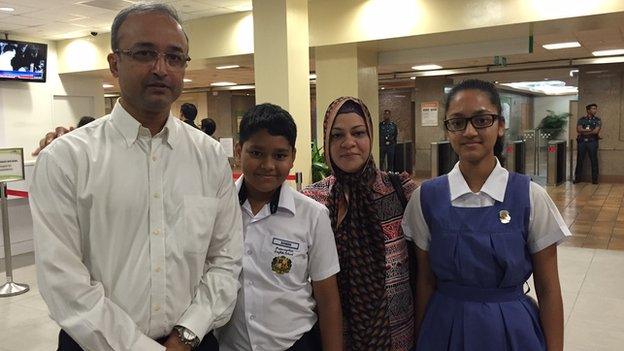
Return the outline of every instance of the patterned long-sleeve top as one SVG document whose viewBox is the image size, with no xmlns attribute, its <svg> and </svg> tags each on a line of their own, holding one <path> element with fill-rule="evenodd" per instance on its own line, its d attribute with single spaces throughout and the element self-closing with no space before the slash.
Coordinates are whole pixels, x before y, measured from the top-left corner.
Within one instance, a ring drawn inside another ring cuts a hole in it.
<svg viewBox="0 0 624 351">
<path fill-rule="evenodd" d="M 412 291 L 410 285 L 409 258 L 407 244 L 401 226 L 404 209 L 387 173 L 378 171 L 375 181 L 372 185 L 374 202 L 385 240 L 386 272 L 386 286 L 388 302 L 388 317 L 390 324 L 393 351 L 406 351 L 411 349 L 414 343 L 414 309 Z M 306 195 L 327 206 L 330 198 L 330 191 L 336 180 L 334 176 L 330 176 L 309 186 L 302 191 Z M 405 173 L 401 173 L 400 178 L 404 193 L 408 201 L 417 184 Z"/>
</svg>

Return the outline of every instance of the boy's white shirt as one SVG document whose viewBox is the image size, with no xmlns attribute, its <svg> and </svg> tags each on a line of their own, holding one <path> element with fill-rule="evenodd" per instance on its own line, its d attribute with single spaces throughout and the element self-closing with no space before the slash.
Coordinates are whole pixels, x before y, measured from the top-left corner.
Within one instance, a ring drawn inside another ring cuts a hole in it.
<svg viewBox="0 0 624 351">
<path fill-rule="evenodd" d="M 241 205 L 244 231 L 243 270 L 239 278 L 241 284 L 235 309 L 229 323 L 216 331 L 221 351 L 284 350 L 291 346 L 316 323 L 317 317 L 314 311 L 316 303 L 312 296 L 311 281 L 321 281 L 339 272 L 339 262 L 327 207 L 297 192 L 284 182 L 281 188 L 277 212 L 271 215 L 268 203 L 254 216 L 248 201 Z M 237 191 L 241 188 L 243 180 L 243 175 L 236 182 Z M 289 261 L 291 266 L 286 273 L 284 267 Z"/>
</svg>

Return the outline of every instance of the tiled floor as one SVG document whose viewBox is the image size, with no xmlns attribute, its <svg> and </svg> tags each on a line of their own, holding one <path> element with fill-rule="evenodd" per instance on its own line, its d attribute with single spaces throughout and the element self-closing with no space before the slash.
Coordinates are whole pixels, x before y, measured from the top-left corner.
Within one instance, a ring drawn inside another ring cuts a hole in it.
<svg viewBox="0 0 624 351">
<path fill-rule="evenodd" d="M 557 187 L 547 187 L 548 192 L 561 212 L 573 235 L 564 245 L 578 247 L 618 250 L 624 250 L 624 184 L 602 184 L 594 185 L 590 183 L 581 183 L 573 184 L 569 182 Z"/>
<path fill-rule="evenodd" d="M 605 184 L 595 185 L 584 183 L 575 184 L 567 183 L 558 187 L 548 187 L 547 190 L 559 208 L 566 222 L 570 226 L 573 234 L 559 249 L 559 265 L 565 312 L 565 351 L 617 351 L 624 350 L 624 248 L 624 184 Z M 15 281 L 29 284 L 32 290 L 20 296 L 0 299 L 0 351 L 48 351 L 56 349 L 58 326 L 48 318 L 47 308 L 38 291 L 32 253 L 16 257 L 13 263 Z M 4 282 L 3 271 L 0 277 Z M 5 266 L 1 261 L 0 268 Z"/>
<path fill-rule="evenodd" d="M 565 351 L 619 351 L 624 349 L 624 275 L 622 271 L 624 264 L 624 251 L 620 251 L 567 247 L 559 247 L 559 265 L 565 312 Z M 58 327 L 47 315 L 47 309 L 38 292 L 34 265 L 30 264 L 14 270 L 15 281 L 29 284 L 32 290 L 27 293 L 16 297 L 0 298 L 0 351 L 48 351 L 55 350 Z M 32 260 L 32 255 L 27 255 L 21 261 Z"/>
</svg>

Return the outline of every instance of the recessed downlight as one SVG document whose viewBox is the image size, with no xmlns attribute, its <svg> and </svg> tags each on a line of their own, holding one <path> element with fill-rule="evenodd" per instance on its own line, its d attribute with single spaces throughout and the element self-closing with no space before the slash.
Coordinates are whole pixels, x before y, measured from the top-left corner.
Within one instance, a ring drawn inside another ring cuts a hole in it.
<svg viewBox="0 0 624 351">
<path fill-rule="evenodd" d="M 221 70 L 227 69 L 231 69 L 240 68 L 240 66 L 238 65 L 223 65 L 221 66 L 217 66 L 216 69 Z"/>
</svg>

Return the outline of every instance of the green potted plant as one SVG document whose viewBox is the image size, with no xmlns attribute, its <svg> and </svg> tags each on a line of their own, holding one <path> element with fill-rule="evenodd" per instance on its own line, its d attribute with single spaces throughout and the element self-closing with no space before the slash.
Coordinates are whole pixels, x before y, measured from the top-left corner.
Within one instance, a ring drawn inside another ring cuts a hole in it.
<svg viewBox="0 0 624 351">
<path fill-rule="evenodd" d="M 315 182 L 322 180 L 324 178 L 330 173 L 329 168 L 325 162 L 324 156 L 321 148 L 318 147 L 316 141 L 312 141 L 312 181 Z"/>
<path fill-rule="evenodd" d="M 563 113 L 556 113 L 551 110 L 547 110 L 547 116 L 542 119 L 538 127 L 546 137 L 549 140 L 557 138 L 565 126 L 568 119 L 572 114 L 567 112 Z"/>
</svg>

